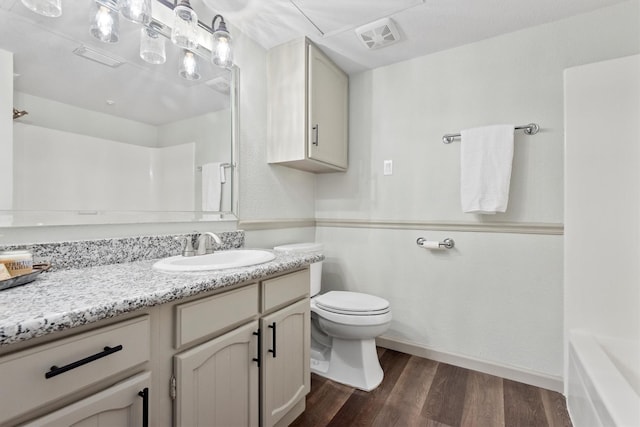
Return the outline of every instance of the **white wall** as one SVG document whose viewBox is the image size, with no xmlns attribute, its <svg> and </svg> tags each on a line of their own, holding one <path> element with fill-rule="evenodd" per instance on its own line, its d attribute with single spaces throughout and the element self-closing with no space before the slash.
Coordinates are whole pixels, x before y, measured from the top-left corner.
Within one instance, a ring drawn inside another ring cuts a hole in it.
<svg viewBox="0 0 640 427">
<path fill-rule="evenodd" d="M 348 173 L 318 176 L 316 190 L 317 240 L 326 243 L 329 262 L 324 276 L 326 288 L 355 289 L 380 295 L 390 300 L 395 317 L 387 336 L 406 341 L 439 354 L 449 354 L 538 375 L 542 379 L 556 379 L 550 386 L 560 389 L 562 373 L 562 266 L 563 238 L 555 233 L 563 230 L 563 69 L 572 66 L 639 52 L 638 24 L 639 2 L 635 0 L 569 19 L 513 33 L 351 76 L 350 103 L 350 163 Z M 498 123 L 525 124 L 534 121 L 543 128 L 536 137 L 517 133 L 508 212 L 490 217 L 461 213 L 459 185 L 459 140 L 450 145 L 441 144 L 442 135 L 470 127 Z M 444 253 L 429 253 L 416 247 L 415 241 L 420 235 L 436 240 L 454 236 L 457 249 Z M 539 224 L 551 226 L 546 235 L 504 233 L 503 224 L 521 226 L 526 231 L 540 231 Z M 325 218 L 340 221 L 351 220 L 361 228 L 336 228 Z M 382 176 L 382 168 L 385 159 L 394 161 L 394 175 Z M 378 227 L 370 220 L 382 220 L 386 227 L 399 227 L 394 231 Z M 479 225 L 480 232 L 464 232 L 470 225 Z M 407 227 L 406 222 L 424 224 Z"/>
<path fill-rule="evenodd" d="M 240 216 L 242 220 L 261 219 L 304 218 L 314 218 L 314 188 L 315 178 L 313 174 L 281 166 L 267 164 L 266 155 L 267 110 L 266 97 L 266 51 L 241 33 L 233 39 L 237 47 L 236 61 L 240 68 L 240 196 Z"/>
<path fill-rule="evenodd" d="M 153 211 L 176 210 L 183 211 L 194 210 L 194 143 L 164 148 L 151 148 L 16 122 L 14 128 L 14 210 L 67 211 Z"/>
<path fill-rule="evenodd" d="M 113 115 L 101 113 L 17 91 L 13 95 L 15 104 L 20 106 L 20 109 L 27 110 L 29 114 L 20 119 L 20 123 L 37 125 L 47 128 L 54 129 L 136 145 L 151 147 L 157 146 L 159 136 L 157 127 Z"/>
<path fill-rule="evenodd" d="M 585 329 L 596 335 L 640 342 L 640 121 L 640 55 L 567 69 L 565 76 L 566 139 L 565 272 L 565 326 L 567 333 L 572 329 Z"/>
<path fill-rule="evenodd" d="M 13 55 L 9 52 L 0 49 L 0 184 L 0 210 L 8 210 L 12 209 L 13 190 L 13 168 L 12 164 L 13 152 L 13 123 L 12 119 L 13 97 Z M 1 219 L 0 221 L 0 226 L 4 225 Z"/>
<path fill-rule="evenodd" d="M 191 210 L 202 210 L 202 173 L 196 168 L 210 162 L 231 162 L 231 152 L 230 148 L 231 134 L 231 114 L 229 109 L 222 110 L 167 124 L 158 128 L 158 145 L 162 147 L 169 147 L 177 144 L 194 143 L 196 148 L 192 165 L 196 165 L 195 176 L 190 177 L 194 180 L 193 191 L 195 198 Z M 226 169 L 228 183 L 222 184 L 221 211 L 231 211 L 231 169 Z"/>
</svg>

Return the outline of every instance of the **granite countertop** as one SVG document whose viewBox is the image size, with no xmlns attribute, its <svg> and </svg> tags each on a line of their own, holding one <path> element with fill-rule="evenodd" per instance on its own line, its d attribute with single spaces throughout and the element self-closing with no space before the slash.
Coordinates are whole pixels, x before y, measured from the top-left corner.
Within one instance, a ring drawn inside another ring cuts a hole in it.
<svg viewBox="0 0 640 427">
<path fill-rule="evenodd" d="M 275 253 L 276 257 L 273 261 L 249 267 L 222 270 L 215 272 L 189 273 L 168 273 L 151 269 L 156 260 L 150 260 L 72 269 L 43 273 L 32 283 L 0 292 L 0 347 L 59 331 L 87 324 L 137 310 L 173 301 L 252 280 L 259 280 L 268 276 L 300 268 L 323 259 L 323 255 L 316 253 Z"/>
</svg>

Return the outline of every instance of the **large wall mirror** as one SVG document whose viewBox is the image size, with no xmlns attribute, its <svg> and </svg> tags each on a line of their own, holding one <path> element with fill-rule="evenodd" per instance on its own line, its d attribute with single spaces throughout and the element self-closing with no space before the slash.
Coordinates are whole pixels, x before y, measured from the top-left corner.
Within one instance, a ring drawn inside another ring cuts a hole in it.
<svg viewBox="0 0 640 427">
<path fill-rule="evenodd" d="M 0 226 L 57 225 L 216 220 L 236 220 L 235 133 L 238 69 L 224 69 L 212 64 L 203 46 L 193 56 L 199 68 L 179 71 L 186 53 L 167 39 L 166 27 L 148 35 L 143 26 L 120 18 L 118 43 L 103 43 L 90 34 L 89 25 L 95 3 L 89 0 L 68 2 L 61 16 L 56 18 L 41 16 L 26 8 L 20 0 L 0 0 L 0 111 L 17 110 L 12 117 L 0 117 Z M 166 60 L 154 66 L 140 58 L 141 40 L 152 35 L 160 38 L 150 42 L 163 43 Z M 154 14 L 171 13 L 171 3 L 153 0 Z"/>
</svg>

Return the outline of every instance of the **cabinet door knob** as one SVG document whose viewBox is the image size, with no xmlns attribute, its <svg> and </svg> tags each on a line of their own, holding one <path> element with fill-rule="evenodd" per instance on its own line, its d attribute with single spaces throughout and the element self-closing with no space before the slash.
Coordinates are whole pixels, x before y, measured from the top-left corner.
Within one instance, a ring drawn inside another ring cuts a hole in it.
<svg viewBox="0 0 640 427">
<path fill-rule="evenodd" d="M 272 353 L 272 357 L 275 358 L 277 357 L 276 350 L 277 341 L 276 340 L 276 323 L 274 322 L 270 325 L 268 325 L 268 328 L 272 329 L 272 349 L 269 349 L 268 352 Z"/>
<path fill-rule="evenodd" d="M 312 128 L 312 144 L 316 146 L 318 146 L 319 140 L 319 124 L 315 124 Z"/>
</svg>

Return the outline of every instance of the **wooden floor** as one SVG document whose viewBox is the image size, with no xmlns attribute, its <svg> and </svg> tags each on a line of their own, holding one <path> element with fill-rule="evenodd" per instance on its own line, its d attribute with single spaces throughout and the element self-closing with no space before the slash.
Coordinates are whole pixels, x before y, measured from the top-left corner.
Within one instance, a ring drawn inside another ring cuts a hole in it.
<svg viewBox="0 0 640 427">
<path fill-rule="evenodd" d="M 385 427 L 402 426 L 454 427 L 463 426 L 494 427 L 540 427 L 571 426 L 564 397 L 558 393 L 497 377 L 389 350 L 379 349 L 380 362 L 385 373 L 383 383 L 373 391 L 368 393 L 333 382 L 316 375 L 312 375 L 311 391 L 307 397 L 305 412 L 295 420 L 292 426 L 381 426 Z"/>
</svg>

